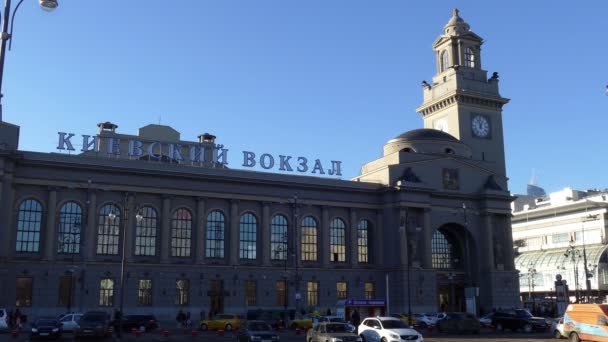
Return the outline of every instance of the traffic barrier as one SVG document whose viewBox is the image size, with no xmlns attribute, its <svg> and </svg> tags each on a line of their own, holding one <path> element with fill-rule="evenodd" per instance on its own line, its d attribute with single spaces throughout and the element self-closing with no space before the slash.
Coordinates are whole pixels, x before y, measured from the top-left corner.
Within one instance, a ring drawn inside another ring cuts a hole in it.
<svg viewBox="0 0 608 342">
<path fill-rule="evenodd" d="M 19 330 L 15 329 L 13 331 L 12 329 L 11 335 L 13 338 L 17 338 L 19 335 Z"/>
<path fill-rule="evenodd" d="M 192 337 L 196 337 L 198 335 L 198 331 L 196 329 L 192 329 L 191 331 L 191 335 Z"/>
<path fill-rule="evenodd" d="M 165 337 L 169 337 L 170 336 L 170 332 L 168 330 L 164 330 L 163 332 L 163 336 Z"/>
<path fill-rule="evenodd" d="M 295 334 L 298 335 L 302 334 L 301 333 L 300 328 L 296 328 L 295 330 Z"/>
<path fill-rule="evenodd" d="M 218 336 L 223 337 L 224 335 L 224 330 L 219 330 L 217 331 L 218 335 Z"/>
</svg>

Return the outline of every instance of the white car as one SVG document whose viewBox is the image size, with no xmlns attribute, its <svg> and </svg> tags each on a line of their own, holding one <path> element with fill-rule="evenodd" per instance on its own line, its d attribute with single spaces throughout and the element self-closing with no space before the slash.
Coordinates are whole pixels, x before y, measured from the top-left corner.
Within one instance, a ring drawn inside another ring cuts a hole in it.
<svg viewBox="0 0 608 342">
<path fill-rule="evenodd" d="M 60 323 L 62 323 L 62 330 L 65 331 L 74 331 L 74 330 L 83 314 L 79 313 L 69 313 L 71 314 L 66 314 L 62 316 L 59 320 Z"/>
<path fill-rule="evenodd" d="M 419 313 L 421 314 L 414 314 L 414 315 L 416 319 L 416 324 L 420 326 L 421 328 L 425 328 L 429 326 L 434 326 L 436 323 L 436 317 L 434 316 L 430 316 L 424 313 Z"/>
<path fill-rule="evenodd" d="M 559 339 L 569 337 L 564 334 L 564 316 L 557 318 L 552 322 L 551 329 L 554 338 Z"/>
<path fill-rule="evenodd" d="M 402 340 L 420 342 L 424 341 L 423 336 L 413 329 L 408 328 L 402 320 L 394 317 L 373 317 L 364 319 L 358 328 L 358 332 L 363 341 L 364 342 L 399 342 Z"/>
<path fill-rule="evenodd" d="M 7 316 L 7 312 L 6 309 L 2 308 L 0 308 L 0 331 L 7 331 L 9 330 L 8 325 L 6 321 Z"/>
</svg>

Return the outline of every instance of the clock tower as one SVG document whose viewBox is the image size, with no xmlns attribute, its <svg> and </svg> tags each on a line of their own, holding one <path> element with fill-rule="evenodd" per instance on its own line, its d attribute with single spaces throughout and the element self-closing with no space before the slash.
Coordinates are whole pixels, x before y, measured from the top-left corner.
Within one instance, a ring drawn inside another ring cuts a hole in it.
<svg viewBox="0 0 608 342">
<path fill-rule="evenodd" d="M 423 115 L 424 127 L 437 129 L 449 133 L 471 148 L 473 159 L 486 162 L 485 166 L 497 174 L 506 176 L 502 119 L 502 106 L 510 100 L 499 96 L 498 73 L 494 73 L 489 79 L 486 71 L 482 69 L 481 50 L 483 39 L 471 31 L 469 25 L 459 15 L 458 9 L 454 9 L 452 17 L 444 28 L 443 34 L 434 42 L 433 47 L 436 57 L 437 72 L 430 83 L 423 81 L 424 103 L 416 110 Z"/>
</svg>

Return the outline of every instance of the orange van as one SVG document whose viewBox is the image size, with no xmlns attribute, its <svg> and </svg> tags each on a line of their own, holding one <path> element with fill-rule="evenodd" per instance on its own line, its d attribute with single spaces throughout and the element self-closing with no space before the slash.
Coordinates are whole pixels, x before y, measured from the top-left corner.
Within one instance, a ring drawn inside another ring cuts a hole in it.
<svg viewBox="0 0 608 342">
<path fill-rule="evenodd" d="M 569 304 L 564 315 L 564 334 L 571 342 L 578 342 L 583 340 L 588 341 L 603 341 L 608 342 L 608 304 Z"/>
</svg>

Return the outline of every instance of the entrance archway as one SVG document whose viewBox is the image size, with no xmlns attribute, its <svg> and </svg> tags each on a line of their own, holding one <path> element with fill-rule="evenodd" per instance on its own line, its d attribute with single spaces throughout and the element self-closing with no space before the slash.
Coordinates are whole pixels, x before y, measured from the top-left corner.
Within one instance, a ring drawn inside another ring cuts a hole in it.
<svg viewBox="0 0 608 342">
<path fill-rule="evenodd" d="M 472 277 L 473 264 L 472 260 L 475 256 L 472 237 L 470 233 L 466 234 L 468 241 L 465 240 L 465 228 L 458 224 L 447 224 L 442 226 L 434 232 L 432 239 L 432 266 L 437 272 L 437 303 L 439 311 L 466 311 L 465 288 L 468 278 Z M 468 243 L 469 258 L 467 258 L 466 247 Z"/>
</svg>

